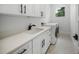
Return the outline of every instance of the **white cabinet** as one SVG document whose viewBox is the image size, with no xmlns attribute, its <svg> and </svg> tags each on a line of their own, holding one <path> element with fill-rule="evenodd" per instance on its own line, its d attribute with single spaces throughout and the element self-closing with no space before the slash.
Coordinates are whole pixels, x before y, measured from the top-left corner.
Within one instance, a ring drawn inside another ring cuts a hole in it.
<svg viewBox="0 0 79 59">
<path fill-rule="evenodd" d="M 28 16 L 37 17 L 41 17 L 40 9 L 40 5 L 38 4 L 27 4 L 26 7 L 26 15 Z"/>
<path fill-rule="evenodd" d="M 0 14 L 4 14 L 17 15 L 22 15 L 26 14 L 26 5 L 22 4 L 0 4 Z"/>
<path fill-rule="evenodd" d="M 20 5 L 18 4 L 0 4 L 0 14 L 15 14 L 20 15 Z"/>
<path fill-rule="evenodd" d="M 51 34 L 50 29 L 44 33 L 47 35 L 45 36 L 46 40 L 46 51 L 49 45 L 50 45 L 51 39 Z"/>
<path fill-rule="evenodd" d="M 26 14 L 24 15 L 30 16 L 34 16 L 34 7 L 35 9 L 34 5 L 30 4 L 27 4 L 26 7 Z"/>
<path fill-rule="evenodd" d="M 41 43 L 42 37 L 40 35 L 34 39 L 33 42 L 33 54 L 41 54 L 41 46 L 42 48 Z"/>
<path fill-rule="evenodd" d="M 50 31 L 48 30 L 40 34 L 31 41 L 29 41 L 29 42 L 24 44 L 18 48 L 11 52 L 11 54 L 45 54 L 50 44 L 50 39 L 51 41 L 50 36 Z"/>
<path fill-rule="evenodd" d="M 32 41 L 29 42 L 23 45 L 14 51 L 10 53 L 12 54 L 32 54 Z"/>
<path fill-rule="evenodd" d="M 46 32 L 42 33 L 37 37 L 33 40 L 33 54 L 45 54 L 50 44 L 50 39 L 51 41 L 49 34 L 50 36 L 50 33 L 48 29 Z"/>
<path fill-rule="evenodd" d="M 46 45 L 47 40 L 43 35 L 41 43 L 42 44 L 41 47 L 42 45 L 41 49 L 41 53 L 44 54 L 45 54 L 45 53 L 47 49 L 46 50 L 47 43 Z"/>
<path fill-rule="evenodd" d="M 38 9 L 40 7 L 38 6 L 38 8 L 37 8 L 37 5 L 34 4 L 28 4 L 26 5 L 26 14 L 25 15 L 27 15 L 27 16 L 32 16 L 32 17 L 35 17 L 38 16 L 38 12 L 39 12 Z M 37 12 L 38 11 L 38 12 Z"/>
<path fill-rule="evenodd" d="M 46 5 L 44 4 L 40 4 L 40 9 L 41 17 L 45 17 L 46 15 Z"/>
<path fill-rule="evenodd" d="M 51 39 L 49 30 L 47 30 L 47 31 L 43 33 L 42 40 L 43 44 L 42 42 L 43 46 L 41 49 L 42 49 L 41 52 L 42 54 L 46 53 L 48 48 L 50 44 Z"/>
<path fill-rule="evenodd" d="M 5 14 L 18 15 L 26 16 L 37 17 L 43 17 L 45 13 L 44 14 L 45 10 L 45 6 L 40 4 L 0 4 L 0 14 Z"/>
<path fill-rule="evenodd" d="M 35 4 L 35 11 L 34 12 L 35 16 L 40 17 L 41 17 L 40 6 L 40 4 Z"/>
</svg>

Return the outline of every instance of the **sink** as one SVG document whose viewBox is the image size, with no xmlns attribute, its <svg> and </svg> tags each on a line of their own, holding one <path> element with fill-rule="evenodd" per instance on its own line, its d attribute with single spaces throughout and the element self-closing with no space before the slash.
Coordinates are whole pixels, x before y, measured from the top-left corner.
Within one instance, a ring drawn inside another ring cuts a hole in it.
<svg viewBox="0 0 79 59">
<path fill-rule="evenodd" d="M 26 33 L 29 34 L 35 34 L 43 30 L 44 29 L 38 28 L 32 28 L 31 30 L 27 30 Z"/>
</svg>

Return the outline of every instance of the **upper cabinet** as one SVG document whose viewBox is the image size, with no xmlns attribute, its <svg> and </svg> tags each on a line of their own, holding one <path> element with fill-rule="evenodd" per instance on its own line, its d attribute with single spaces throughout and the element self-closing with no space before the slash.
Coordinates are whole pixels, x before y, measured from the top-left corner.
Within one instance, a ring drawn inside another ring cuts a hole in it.
<svg viewBox="0 0 79 59">
<path fill-rule="evenodd" d="M 0 4 L 0 14 L 6 14 L 19 15 L 27 16 L 36 17 L 45 17 L 45 5 L 37 4 Z"/>
<path fill-rule="evenodd" d="M 45 17 L 46 15 L 46 6 L 48 6 L 44 4 L 40 4 L 40 8 L 39 6 L 40 10 L 41 17 Z"/>
<path fill-rule="evenodd" d="M 0 4 L 0 13 L 3 14 L 15 14 L 20 15 L 20 8 L 19 4 Z"/>
<path fill-rule="evenodd" d="M 35 4 L 27 4 L 26 7 L 26 14 L 24 15 L 36 17 L 41 17 L 39 9 L 40 6 Z"/>
</svg>

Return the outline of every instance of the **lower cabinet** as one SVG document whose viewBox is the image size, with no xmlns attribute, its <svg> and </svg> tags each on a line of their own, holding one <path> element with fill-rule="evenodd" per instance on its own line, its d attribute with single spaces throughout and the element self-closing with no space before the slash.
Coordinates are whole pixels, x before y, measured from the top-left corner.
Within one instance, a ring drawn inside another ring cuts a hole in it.
<svg viewBox="0 0 79 59">
<path fill-rule="evenodd" d="M 37 36 L 33 41 L 33 54 L 41 54 L 42 43 L 42 39 L 41 35 Z"/>
<path fill-rule="evenodd" d="M 51 41 L 49 34 L 50 36 L 50 34 L 49 30 L 41 34 L 33 40 L 33 54 L 45 54 L 50 44 L 50 39 Z"/>
<path fill-rule="evenodd" d="M 41 49 L 41 53 L 44 54 L 46 53 L 48 48 L 50 44 L 51 39 L 49 30 L 45 32 L 44 32 L 42 36 L 42 45 L 43 47 Z"/>
<path fill-rule="evenodd" d="M 51 39 L 50 35 L 50 31 L 48 30 L 42 33 L 36 37 L 31 41 L 23 45 L 14 51 L 10 53 L 12 54 L 45 54 L 50 44 Z"/>
<path fill-rule="evenodd" d="M 25 44 L 19 48 L 17 49 L 13 52 L 10 54 L 32 54 L 32 42 L 31 41 Z"/>
</svg>

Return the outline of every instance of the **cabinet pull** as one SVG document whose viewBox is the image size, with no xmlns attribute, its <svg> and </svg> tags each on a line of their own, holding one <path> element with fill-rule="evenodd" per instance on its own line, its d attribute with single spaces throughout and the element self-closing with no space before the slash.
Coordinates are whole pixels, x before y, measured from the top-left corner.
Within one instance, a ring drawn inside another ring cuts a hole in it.
<svg viewBox="0 0 79 59">
<path fill-rule="evenodd" d="M 24 6 L 22 4 L 20 5 L 21 9 L 21 13 L 23 13 L 22 7 Z"/>
<path fill-rule="evenodd" d="M 43 40 L 42 43 L 42 49 L 45 45 L 45 40 Z"/>
<path fill-rule="evenodd" d="M 26 14 L 26 5 L 24 5 L 24 14 Z"/>
<path fill-rule="evenodd" d="M 26 49 L 25 49 L 21 52 L 17 54 L 22 54 L 26 51 L 28 50 Z"/>
<path fill-rule="evenodd" d="M 43 16 L 43 11 L 41 11 L 41 16 Z"/>
</svg>

